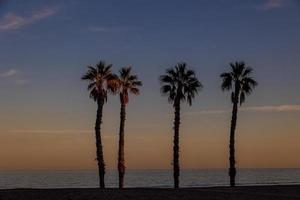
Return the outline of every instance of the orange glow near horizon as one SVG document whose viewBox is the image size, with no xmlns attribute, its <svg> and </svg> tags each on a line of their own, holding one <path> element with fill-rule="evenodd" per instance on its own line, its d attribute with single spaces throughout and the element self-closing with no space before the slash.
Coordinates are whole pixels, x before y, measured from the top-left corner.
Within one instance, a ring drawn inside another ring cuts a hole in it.
<svg viewBox="0 0 300 200">
<path fill-rule="evenodd" d="M 94 132 L 90 129 L 77 134 L 76 130 L 60 130 L 46 131 L 40 130 L 30 131 L 13 131 L 7 132 L 1 131 L 0 140 L 0 155 L 1 159 L 0 170 L 64 169 L 96 169 Z M 241 113 L 238 123 L 237 136 L 237 166 L 241 168 L 295 168 L 300 167 L 300 161 L 297 157 L 300 147 L 299 124 L 296 119 L 299 113 L 283 113 L 279 114 L 269 113 Z M 180 142 L 181 146 L 180 154 L 181 166 L 187 169 L 227 168 L 228 130 L 230 115 L 224 114 L 209 115 L 203 114 L 196 118 L 188 116 L 183 117 Z M 126 165 L 128 169 L 170 169 L 172 161 L 172 145 L 173 135 L 171 127 L 172 123 L 172 117 L 168 117 L 163 121 L 170 124 L 155 125 L 151 128 L 144 129 L 148 132 L 135 132 L 143 128 L 136 129 L 129 118 L 125 134 L 125 151 Z M 103 137 L 105 159 L 108 169 L 116 168 L 117 158 L 117 131 L 113 133 L 106 127 Z"/>
</svg>

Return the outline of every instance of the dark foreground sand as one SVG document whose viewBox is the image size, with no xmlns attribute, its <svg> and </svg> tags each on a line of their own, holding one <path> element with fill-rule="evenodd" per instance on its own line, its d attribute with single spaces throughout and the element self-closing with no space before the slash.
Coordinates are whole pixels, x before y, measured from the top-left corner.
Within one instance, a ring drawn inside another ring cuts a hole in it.
<svg viewBox="0 0 300 200">
<path fill-rule="evenodd" d="M 146 188 L 124 189 L 122 192 L 117 189 L 108 189 L 104 190 L 96 189 L 24 189 L 0 190 L 0 200 L 97 200 L 107 200 L 129 200 L 127 199 L 140 200 L 184 200 L 188 199 L 197 200 L 295 200 L 300 199 L 300 185 L 295 185 L 293 186 L 253 186 L 237 187 L 233 189 L 228 187 L 200 188 L 186 188 L 177 190 L 169 189 L 156 189 Z"/>
</svg>

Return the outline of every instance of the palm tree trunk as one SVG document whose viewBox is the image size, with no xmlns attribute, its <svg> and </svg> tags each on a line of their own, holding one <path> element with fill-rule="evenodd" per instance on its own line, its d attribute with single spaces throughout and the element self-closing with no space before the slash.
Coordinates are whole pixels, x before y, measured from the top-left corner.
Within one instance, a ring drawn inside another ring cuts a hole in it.
<svg viewBox="0 0 300 200">
<path fill-rule="evenodd" d="M 118 158 L 118 162 L 119 180 L 119 189 L 122 189 L 124 186 L 125 165 L 124 152 L 124 130 L 126 111 L 126 107 L 125 103 L 121 103 L 120 120 L 119 138 L 119 145 Z"/>
<path fill-rule="evenodd" d="M 236 186 L 235 185 L 236 169 L 235 164 L 236 163 L 235 158 L 235 132 L 237 119 L 238 105 L 238 97 L 234 100 L 233 104 L 232 117 L 231 121 L 230 138 L 229 150 L 230 152 L 229 158 L 230 166 L 229 170 L 230 182 L 230 186 L 232 187 Z M 234 93 L 237 94 L 239 93 Z"/>
<path fill-rule="evenodd" d="M 97 112 L 96 122 L 95 126 L 96 144 L 96 150 L 98 166 L 99 178 L 99 184 L 100 188 L 104 189 L 105 187 L 104 177 L 105 173 L 105 165 L 104 160 L 102 143 L 101 136 L 101 132 L 102 114 L 104 102 L 104 99 L 98 99 L 97 102 L 98 107 Z"/>
<path fill-rule="evenodd" d="M 177 101 L 176 105 L 175 103 L 175 111 L 174 128 L 174 132 L 173 149 L 173 170 L 174 184 L 174 188 L 179 188 L 179 177 L 180 173 L 179 158 L 179 135 L 180 117 L 180 101 Z"/>
</svg>

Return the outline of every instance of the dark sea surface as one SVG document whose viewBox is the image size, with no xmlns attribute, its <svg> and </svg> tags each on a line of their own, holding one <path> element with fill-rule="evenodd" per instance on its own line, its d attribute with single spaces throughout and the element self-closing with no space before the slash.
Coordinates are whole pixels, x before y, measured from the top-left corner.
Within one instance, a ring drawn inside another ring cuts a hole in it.
<svg viewBox="0 0 300 200">
<path fill-rule="evenodd" d="M 98 183 L 98 178 L 97 171 L 93 170 L 78 170 L 74 171 L 0 171 L 0 189 L 23 188 L 90 188 L 97 187 Z M 300 169 L 239 169 L 237 177 L 237 185 L 275 185 L 300 184 Z M 181 187 L 200 187 L 223 186 L 228 186 L 229 179 L 226 169 L 213 169 L 209 170 L 181 170 L 180 183 Z M 125 187 L 172 187 L 173 181 L 171 170 L 127 170 L 125 181 Z M 106 175 L 106 183 L 107 187 L 118 187 L 118 174 L 116 170 L 107 170 Z"/>
</svg>

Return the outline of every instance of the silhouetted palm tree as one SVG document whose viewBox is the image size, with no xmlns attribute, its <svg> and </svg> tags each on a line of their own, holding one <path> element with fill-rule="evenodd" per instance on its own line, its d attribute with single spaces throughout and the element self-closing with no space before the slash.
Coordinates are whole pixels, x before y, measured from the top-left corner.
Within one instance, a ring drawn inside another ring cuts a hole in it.
<svg viewBox="0 0 300 200">
<path fill-rule="evenodd" d="M 194 71 L 187 69 L 186 63 L 179 63 L 173 68 L 167 69 L 165 75 L 160 76 L 160 80 L 162 84 L 161 90 L 162 94 L 168 95 L 168 99 L 170 103 L 172 103 L 175 110 L 174 128 L 173 151 L 173 170 L 174 184 L 174 188 L 179 188 L 179 176 L 180 172 L 179 161 L 179 137 L 180 115 L 180 105 L 181 101 L 187 101 L 190 106 L 192 105 L 192 101 L 195 96 L 202 87 L 202 84 L 198 80 L 195 75 Z"/>
<path fill-rule="evenodd" d="M 232 91 L 231 96 L 231 100 L 233 105 L 230 134 L 230 139 L 229 152 L 230 150 L 229 161 L 230 165 L 229 170 L 230 182 L 230 186 L 235 186 L 236 167 L 235 166 L 235 133 L 237 118 L 238 108 L 238 104 L 242 105 L 245 100 L 246 95 L 250 95 L 257 83 L 251 76 L 253 70 L 251 67 L 247 67 L 244 62 L 236 62 L 234 63 L 230 63 L 231 70 L 229 72 L 223 73 L 220 76 L 223 80 L 221 87 L 223 91 L 227 90 Z"/>
<path fill-rule="evenodd" d="M 120 113 L 120 119 L 119 138 L 119 142 L 118 161 L 119 183 L 119 187 L 121 190 L 124 186 L 125 165 L 124 152 L 124 130 L 126 114 L 126 105 L 129 101 L 129 93 L 131 93 L 137 95 L 139 94 L 139 86 L 142 86 L 142 82 L 138 80 L 137 76 L 131 74 L 131 67 L 124 67 L 119 71 L 118 84 L 118 89 L 120 97 L 120 102 L 121 106 Z"/>
<path fill-rule="evenodd" d="M 102 144 L 101 133 L 102 113 L 104 104 L 107 100 L 107 96 L 109 91 L 116 92 L 116 86 L 117 82 L 116 80 L 116 76 L 111 73 L 111 69 L 112 65 L 111 64 L 107 65 L 104 61 L 100 61 L 95 67 L 91 66 L 87 66 L 88 70 L 82 77 L 82 80 L 86 80 L 90 83 L 87 88 L 90 92 L 90 98 L 97 102 L 97 107 L 98 105 L 95 127 L 96 145 L 97 153 L 96 151 L 97 156 L 99 176 L 99 182 L 100 188 L 105 188 L 104 176 L 105 174 L 105 167 Z"/>
</svg>

